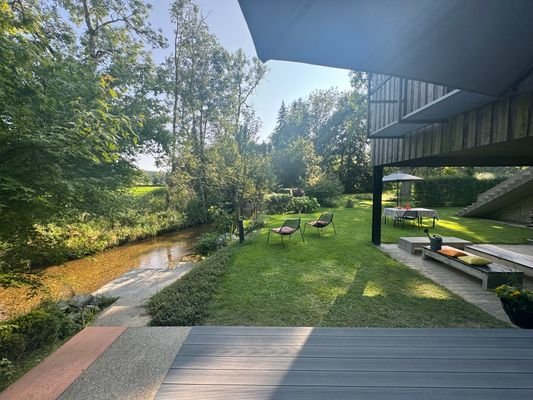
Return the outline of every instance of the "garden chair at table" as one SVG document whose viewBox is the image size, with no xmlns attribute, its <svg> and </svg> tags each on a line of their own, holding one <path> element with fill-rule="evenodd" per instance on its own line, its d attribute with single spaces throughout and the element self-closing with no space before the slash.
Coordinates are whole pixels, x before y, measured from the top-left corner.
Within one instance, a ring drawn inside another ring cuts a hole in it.
<svg viewBox="0 0 533 400">
<path fill-rule="evenodd" d="M 421 227 L 420 226 L 420 218 L 417 211 L 413 210 L 405 210 L 399 217 L 399 221 L 396 223 L 403 223 L 406 221 L 412 221 L 413 226 Z"/>
<path fill-rule="evenodd" d="M 304 232 L 305 234 L 305 229 L 307 225 L 313 226 L 313 227 L 317 228 L 319 237 L 320 237 L 320 234 L 321 230 L 331 224 L 334 230 L 335 235 L 337 235 L 335 226 L 333 222 L 333 218 L 334 214 L 332 213 L 327 213 L 320 215 L 320 216 L 317 220 L 311 221 L 306 222 L 305 226 L 304 227 Z"/>
<path fill-rule="evenodd" d="M 282 246 L 284 246 L 283 236 L 289 236 L 289 240 L 296 231 L 300 230 L 302 241 L 305 242 L 304 235 L 303 231 L 300 229 L 301 219 L 300 218 L 296 219 L 286 219 L 282 226 L 278 228 L 271 228 L 268 233 L 267 239 L 267 243 L 269 243 L 270 233 L 272 232 L 281 236 Z"/>
</svg>

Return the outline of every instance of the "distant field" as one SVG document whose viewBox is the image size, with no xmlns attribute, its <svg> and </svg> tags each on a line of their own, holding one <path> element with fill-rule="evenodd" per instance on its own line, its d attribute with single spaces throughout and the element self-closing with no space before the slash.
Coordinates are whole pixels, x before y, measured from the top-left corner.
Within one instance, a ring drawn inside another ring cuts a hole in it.
<svg viewBox="0 0 533 400">
<path fill-rule="evenodd" d="M 164 188 L 166 186 L 135 186 L 130 189 L 132 194 L 136 196 L 143 196 L 153 191 Z"/>
</svg>

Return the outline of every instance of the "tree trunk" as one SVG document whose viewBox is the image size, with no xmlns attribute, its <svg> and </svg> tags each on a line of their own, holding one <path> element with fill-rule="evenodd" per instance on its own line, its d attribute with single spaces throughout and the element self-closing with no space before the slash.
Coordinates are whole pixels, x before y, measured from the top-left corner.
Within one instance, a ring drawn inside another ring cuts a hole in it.
<svg viewBox="0 0 533 400">
<path fill-rule="evenodd" d="M 91 61 L 96 65 L 98 64 L 96 44 L 96 31 L 92 24 L 90 16 L 90 12 L 87 0 L 82 0 L 83 10 L 84 14 L 84 18 L 87 29 L 88 41 L 88 54 Z"/>
</svg>

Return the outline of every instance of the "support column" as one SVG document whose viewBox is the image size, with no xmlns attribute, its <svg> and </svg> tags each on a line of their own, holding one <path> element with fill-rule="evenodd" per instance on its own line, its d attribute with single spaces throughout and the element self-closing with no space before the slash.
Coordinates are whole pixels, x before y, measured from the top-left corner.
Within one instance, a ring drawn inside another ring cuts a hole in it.
<svg viewBox="0 0 533 400">
<path fill-rule="evenodd" d="M 382 203 L 382 191 L 383 185 L 382 181 L 383 177 L 383 166 L 373 166 L 373 195 L 372 218 L 372 243 L 379 246 L 381 243 L 381 225 Z"/>
</svg>

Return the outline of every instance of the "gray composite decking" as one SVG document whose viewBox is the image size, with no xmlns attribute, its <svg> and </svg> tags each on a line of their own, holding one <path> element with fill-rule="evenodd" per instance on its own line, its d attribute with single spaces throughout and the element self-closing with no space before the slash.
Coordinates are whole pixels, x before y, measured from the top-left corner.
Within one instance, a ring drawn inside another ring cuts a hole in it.
<svg viewBox="0 0 533 400">
<path fill-rule="evenodd" d="M 197 399 L 250 399 L 269 400 L 290 399 L 305 400 L 324 399 L 334 396 L 336 400 L 350 399 L 357 400 L 480 399 L 489 400 L 510 397 L 533 398 L 533 331 L 512 329 L 409 329 L 351 328 L 269 328 L 247 327 L 194 327 L 180 350 L 156 396 L 157 400 L 170 399 L 190 400 Z"/>
</svg>

